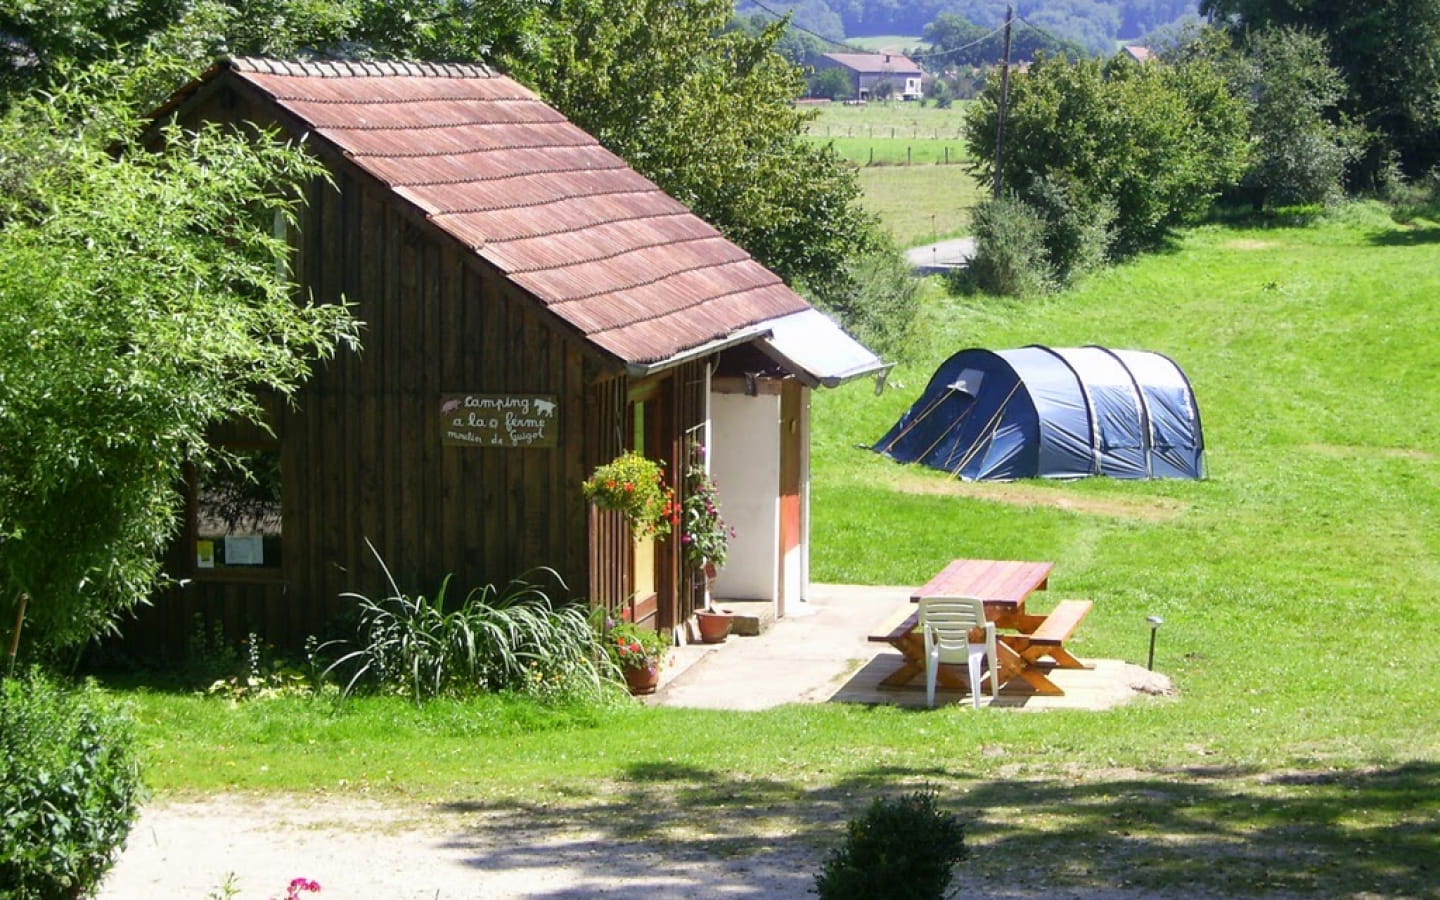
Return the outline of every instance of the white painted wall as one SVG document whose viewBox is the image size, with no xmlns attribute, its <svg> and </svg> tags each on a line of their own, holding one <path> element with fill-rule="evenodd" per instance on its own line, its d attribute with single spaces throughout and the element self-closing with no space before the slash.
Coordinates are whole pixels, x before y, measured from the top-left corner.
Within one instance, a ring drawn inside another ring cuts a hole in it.
<svg viewBox="0 0 1440 900">
<path fill-rule="evenodd" d="M 749 396 L 743 394 L 711 393 L 711 469 L 718 486 L 721 515 L 737 532 L 730 545 L 727 563 L 720 571 L 714 588 L 717 599 L 763 600 L 775 601 L 779 596 L 779 489 L 780 467 L 779 433 L 780 397 L 771 393 Z"/>
</svg>

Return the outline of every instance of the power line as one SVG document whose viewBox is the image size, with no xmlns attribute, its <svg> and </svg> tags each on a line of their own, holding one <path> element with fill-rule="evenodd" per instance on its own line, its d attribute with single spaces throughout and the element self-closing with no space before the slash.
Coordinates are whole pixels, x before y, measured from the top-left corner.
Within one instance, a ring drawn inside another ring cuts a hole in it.
<svg viewBox="0 0 1440 900">
<path fill-rule="evenodd" d="M 1022 16 L 1017 15 L 1016 19 L 1023 24 L 1036 31 L 1062 47 L 1067 44 L 1076 44 L 1074 40 L 1068 40 L 1060 38 L 1047 30 L 1030 22 Z"/>
<path fill-rule="evenodd" d="M 945 49 L 924 54 L 919 54 L 910 58 L 917 59 L 944 56 L 959 53 L 983 43 L 989 40 L 1005 29 L 1005 23 L 1002 24 L 983 36 L 967 44 L 958 47 Z"/>
</svg>

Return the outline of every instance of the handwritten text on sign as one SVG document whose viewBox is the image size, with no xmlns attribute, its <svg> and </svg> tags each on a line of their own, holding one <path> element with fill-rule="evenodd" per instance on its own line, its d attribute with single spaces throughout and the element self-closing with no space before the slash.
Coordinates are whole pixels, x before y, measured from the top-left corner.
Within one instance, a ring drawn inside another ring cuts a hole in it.
<svg viewBox="0 0 1440 900">
<path fill-rule="evenodd" d="M 552 447 L 556 445 L 559 425 L 558 402 L 553 395 L 481 394 L 448 394 L 441 397 L 442 443 L 447 446 L 496 447 Z"/>
</svg>

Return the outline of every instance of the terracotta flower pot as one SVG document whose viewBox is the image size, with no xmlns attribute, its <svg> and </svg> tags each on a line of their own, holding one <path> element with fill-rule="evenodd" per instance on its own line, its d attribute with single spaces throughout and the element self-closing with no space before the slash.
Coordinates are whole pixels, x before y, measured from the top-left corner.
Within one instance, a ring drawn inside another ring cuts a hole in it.
<svg viewBox="0 0 1440 900">
<path fill-rule="evenodd" d="M 659 665 L 652 664 L 644 667 L 626 667 L 622 669 L 623 676 L 632 695 L 642 695 L 653 694 L 658 686 L 660 675 Z"/>
<path fill-rule="evenodd" d="M 727 611 L 705 610 L 700 610 L 695 613 L 702 643 L 711 644 L 724 642 L 730 632 L 733 622 L 733 614 Z"/>
</svg>

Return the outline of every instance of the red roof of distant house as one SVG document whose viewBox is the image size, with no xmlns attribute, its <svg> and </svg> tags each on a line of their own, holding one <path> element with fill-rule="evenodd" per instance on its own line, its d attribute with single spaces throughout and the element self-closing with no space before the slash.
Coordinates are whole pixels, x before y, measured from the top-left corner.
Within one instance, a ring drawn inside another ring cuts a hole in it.
<svg viewBox="0 0 1440 900">
<path fill-rule="evenodd" d="M 829 53 L 822 56 L 862 74 L 912 74 L 917 76 L 922 74 L 919 66 L 905 56 L 894 54 L 857 54 Z"/>
<path fill-rule="evenodd" d="M 1148 47 L 1137 45 L 1126 45 L 1123 50 L 1138 62 L 1146 62 L 1157 58 L 1155 53 Z"/>
<path fill-rule="evenodd" d="M 484 258 L 585 339 L 627 363 L 655 363 L 731 335 L 748 326 L 810 307 L 774 274 L 519 83 L 479 66 L 360 62 L 292 62 L 237 58 L 220 62 L 202 78 L 201 84 L 228 70 L 266 94 L 322 145 L 328 144 L 420 212 L 437 228 Z"/>
</svg>

